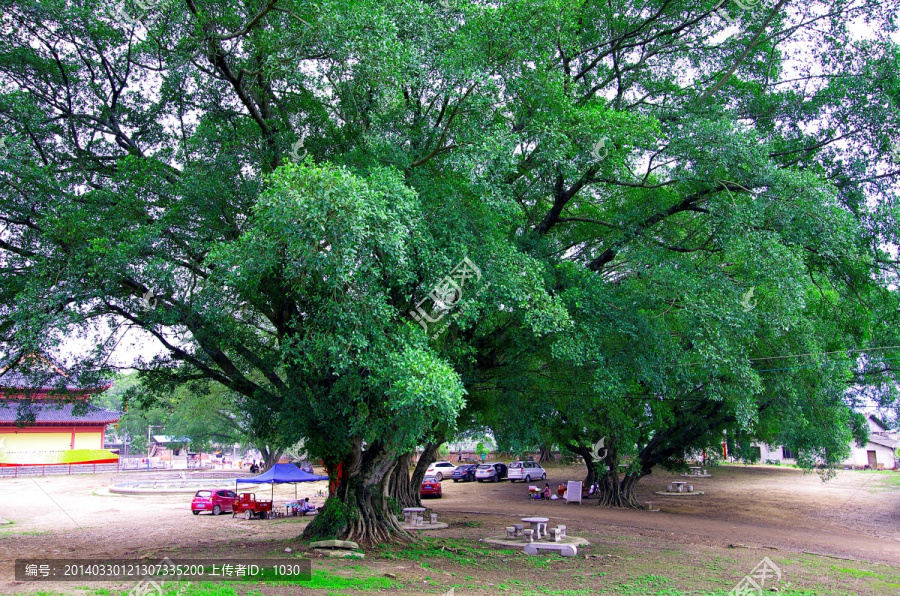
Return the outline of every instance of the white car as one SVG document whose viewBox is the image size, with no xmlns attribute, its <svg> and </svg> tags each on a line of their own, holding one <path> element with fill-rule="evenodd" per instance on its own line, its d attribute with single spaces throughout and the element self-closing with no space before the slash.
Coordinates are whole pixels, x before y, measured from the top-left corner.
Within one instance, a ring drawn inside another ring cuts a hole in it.
<svg viewBox="0 0 900 596">
<path fill-rule="evenodd" d="M 449 477 L 456 466 L 448 461 L 439 461 L 431 464 L 426 471 L 426 476 L 433 476 L 438 482 L 442 481 L 444 477 Z"/>
<path fill-rule="evenodd" d="M 514 461 L 509 464 L 508 469 L 508 477 L 511 482 L 518 480 L 523 480 L 527 482 L 534 480 L 545 480 L 547 475 L 546 472 L 538 463 L 530 461 Z"/>
<path fill-rule="evenodd" d="M 507 477 L 508 470 L 506 464 L 500 463 L 485 463 L 487 464 L 482 464 L 477 467 L 475 475 L 477 481 L 482 482 L 487 481 L 498 482 Z"/>
</svg>

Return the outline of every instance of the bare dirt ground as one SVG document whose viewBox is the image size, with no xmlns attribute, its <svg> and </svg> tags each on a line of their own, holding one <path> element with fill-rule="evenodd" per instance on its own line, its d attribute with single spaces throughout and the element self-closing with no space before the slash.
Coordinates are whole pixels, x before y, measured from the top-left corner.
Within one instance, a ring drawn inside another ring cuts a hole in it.
<svg viewBox="0 0 900 596">
<path fill-rule="evenodd" d="M 819 476 L 788 467 L 727 465 L 715 469 L 711 479 L 692 479 L 664 474 L 655 474 L 642 480 L 638 487 L 639 500 L 643 503 L 650 501 L 660 512 L 614 510 L 591 506 L 596 501 L 587 500 L 580 506 L 567 504 L 563 501 L 529 501 L 522 497 L 527 488 L 519 483 L 501 482 L 480 487 L 481 497 L 473 500 L 466 490 L 456 490 L 445 480 L 443 502 L 433 506 L 438 511 L 448 511 L 542 515 L 575 527 L 618 528 L 628 527 L 657 536 L 669 536 L 678 542 L 725 546 L 737 543 L 755 546 L 771 546 L 786 550 L 805 551 L 891 564 L 900 564 L 900 473 L 894 475 L 845 471 L 824 485 Z M 705 495 L 671 497 L 658 495 L 673 480 L 686 480 Z M 551 469 L 547 481 L 553 489 L 564 480 L 577 480 L 580 468 Z"/>
<path fill-rule="evenodd" d="M 107 489 L 109 476 L 77 476 L 0 480 L 0 516 L 15 523 L 0 527 L 0 593 L 77 593 L 73 584 L 16 583 L 12 575 L 15 558 L 143 558 L 312 557 L 315 581 L 305 589 L 270 587 L 264 594 L 346 594 L 385 590 L 396 594 L 444 593 L 453 586 L 457 595 L 476 594 L 725 594 L 766 555 L 784 571 L 782 594 L 900 594 L 900 474 L 845 471 L 828 483 L 792 468 L 729 466 L 714 468 L 714 478 L 691 480 L 701 497 L 667 497 L 653 494 L 673 479 L 666 473 L 643 479 L 638 494 L 661 512 L 606 510 L 587 500 L 582 505 L 528 501 L 525 483 L 443 483 L 444 497 L 426 502 L 450 527 L 419 544 L 369 550 L 363 563 L 319 559 L 297 538 L 307 521 L 302 518 L 259 521 L 189 514 L 190 495 L 113 495 Z M 486 547 L 479 539 L 503 533 L 503 527 L 528 515 L 543 515 L 568 526 L 570 534 L 585 537 L 593 543 L 572 560 L 558 557 L 526 557 L 520 552 Z M 549 468 L 551 486 L 583 476 L 583 468 Z M 130 585 L 79 584 L 85 594 L 109 594 L 99 588 L 127 591 Z M 293 487 L 278 487 L 275 494 L 276 503 L 294 498 Z M 320 486 L 300 487 L 300 496 L 313 496 Z M 202 592 L 229 595 L 246 590 Z"/>
</svg>

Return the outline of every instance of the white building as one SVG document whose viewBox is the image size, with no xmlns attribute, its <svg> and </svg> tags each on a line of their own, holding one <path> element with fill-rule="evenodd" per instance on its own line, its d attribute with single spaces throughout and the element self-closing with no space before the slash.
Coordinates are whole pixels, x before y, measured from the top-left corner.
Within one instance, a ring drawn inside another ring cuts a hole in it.
<svg viewBox="0 0 900 596">
<path fill-rule="evenodd" d="M 888 430 L 884 423 L 871 414 L 867 419 L 869 430 L 869 442 L 861 448 L 854 442 L 850 443 L 851 455 L 843 462 L 844 466 L 857 468 L 882 469 L 894 469 L 898 467 L 897 454 L 897 449 L 900 444 L 900 438 L 897 431 Z M 756 444 L 760 451 L 760 462 L 776 461 L 788 464 L 796 463 L 796 455 L 788 447 L 760 444 Z"/>
<path fill-rule="evenodd" d="M 869 443 L 863 447 L 858 447 L 855 443 L 851 443 L 851 457 L 844 461 L 845 465 L 856 467 L 863 467 L 867 466 L 871 469 L 892 469 L 897 466 L 896 451 L 900 442 L 897 431 L 891 431 L 878 419 L 874 416 L 870 415 L 867 419 L 869 427 Z"/>
</svg>

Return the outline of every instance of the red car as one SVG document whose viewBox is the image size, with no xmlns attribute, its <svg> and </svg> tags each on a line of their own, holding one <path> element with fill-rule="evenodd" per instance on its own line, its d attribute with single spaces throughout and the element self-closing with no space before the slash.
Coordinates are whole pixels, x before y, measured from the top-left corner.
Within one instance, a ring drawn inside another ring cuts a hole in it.
<svg viewBox="0 0 900 596">
<path fill-rule="evenodd" d="M 197 492 L 191 504 L 191 510 L 194 515 L 198 515 L 202 511 L 207 511 L 214 515 L 232 512 L 234 503 L 237 498 L 237 494 L 232 490 L 220 488 L 221 489 L 202 489 Z"/>
<path fill-rule="evenodd" d="M 423 481 L 420 488 L 420 497 L 431 496 L 441 498 L 442 494 L 441 482 L 437 480 L 437 478 L 433 476 L 426 476 Z"/>
</svg>

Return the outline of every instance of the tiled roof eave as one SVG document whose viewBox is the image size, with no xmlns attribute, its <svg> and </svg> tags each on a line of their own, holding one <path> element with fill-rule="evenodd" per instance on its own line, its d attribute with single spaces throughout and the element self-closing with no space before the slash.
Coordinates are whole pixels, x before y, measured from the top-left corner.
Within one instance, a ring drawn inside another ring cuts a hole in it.
<svg viewBox="0 0 900 596">
<path fill-rule="evenodd" d="M 103 426 L 117 422 L 117 418 L 103 421 L 81 420 L 40 421 L 33 423 L 27 422 L 20 426 L 16 422 L 4 421 L 0 421 L 0 429 L 5 428 L 19 428 L 26 429 L 47 426 Z"/>
<path fill-rule="evenodd" d="M 876 435 L 869 435 L 869 442 L 893 449 L 900 445 L 900 440 L 896 440 L 878 436 Z"/>
</svg>

